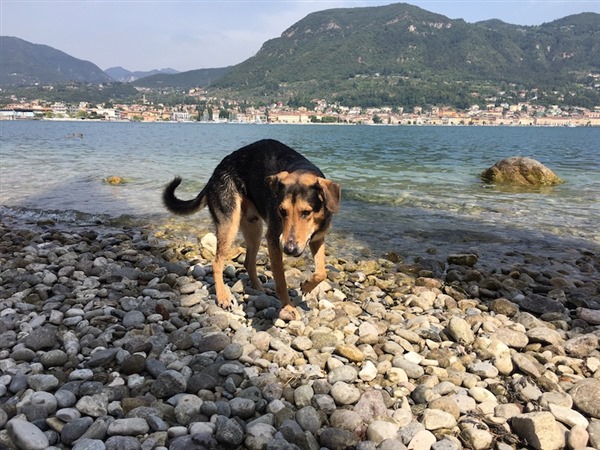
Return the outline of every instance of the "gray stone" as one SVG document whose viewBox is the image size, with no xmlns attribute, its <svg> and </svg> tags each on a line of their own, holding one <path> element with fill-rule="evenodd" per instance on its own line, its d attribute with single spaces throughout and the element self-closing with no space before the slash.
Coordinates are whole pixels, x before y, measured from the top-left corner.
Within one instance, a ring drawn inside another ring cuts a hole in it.
<svg viewBox="0 0 600 450">
<path fill-rule="evenodd" d="M 178 423 L 182 425 L 187 426 L 193 421 L 197 419 L 197 417 L 201 412 L 203 401 L 198 397 L 194 395 L 181 395 L 181 397 L 174 409 L 175 418 L 177 419 Z"/>
<path fill-rule="evenodd" d="M 7 430 L 10 437 L 19 449 L 36 450 L 45 450 L 49 445 L 49 441 L 45 434 L 36 426 L 24 420 L 18 419 L 11 419 L 7 424 Z"/>
<path fill-rule="evenodd" d="M 565 309 L 562 303 L 556 300 L 551 299 L 535 294 L 531 294 L 522 300 L 519 305 L 523 310 L 538 314 L 543 314 L 547 313 L 556 312 L 562 313 Z"/>
<path fill-rule="evenodd" d="M 63 408 L 55 412 L 55 416 L 62 421 L 66 423 L 68 423 L 80 418 L 82 416 L 81 415 L 80 411 L 75 408 Z"/>
<path fill-rule="evenodd" d="M 72 445 L 72 450 L 105 450 L 106 446 L 102 440 L 94 439 L 80 439 Z"/>
<path fill-rule="evenodd" d="M 80 398 L 77 402 L 75 406 L 82 414 L 87 415 L 93 417 L 100 417 L 106 415 L 108 411 L 108 397 L 103 393 L 90 396 L 84 396 Z"/>
<path fill-rule="evenodd" d="M 221 445 L 229 447 L 229 446 L 234 447 L 240 446 L 244 439 L 244 431 L 238 422 L 234 419 L 229 419 L 219 415 L 216 422 L 216 427 L 215 438 Z"/>
<path fill-rule="evenodd" d="M 256 403 L 250 399 L 237 397 L 229 401 L 232 416 L 241 418 L 242 420 L 246 420 L 253 417 L 256 409 Z"/>
<path fill-rule="evenodd" d="M 55 392 L 54 396 L 57 402 L 57 407 L 64 408 L 73 406 L 77 403 L 77 398 L 74 393 L 65 389 L 60 389 Z"/>
<path fill-rule="evenodd" d="M 261 450 L 265 449 L 272 439 L 277 431 L 272 425 L 261 423 L 257 423 L 247 427 L 244 443 L 248 450 Z"/>
<path fill-rule="evenodd" d="M 154 382 L 151 387 L 152 394 L 159 398 L 167 398 L 179 393 L 185 392 L 187 386 L 187 382 L 181 373 L 173 370 L 166 370 L 160 374 L 158 378 Z"/>
<path fill-rule="evenodd" d="M 114 359 L 119 350 L 118 348 L 107 348 L 109 349 L 100 350 L 93 353 L 88 361 L 87 365 L 91 368 L 99 367 L 103 366 L 104 367 L 110 364 Z"/>
<path fill-rule="evenodd" d="M 592 420 L 588 426 L 587 431 L 589 434 L 589 443 L 591 447 L 596 448 L 600 448 L 600 420 Z"/>
<path fill-rule="evenodd" d="M 105 443 L 106 450 L 141 450 L 141 445 L 138 440 L 134 437 L 130 436 L 112 436 L 107 439 Z"/>
<path fill-rule="evenodd" d="M 51 349 L 56 345 L 58 341 L 57 336 L 57 329 L 53 326 L 47 325 L 33 330 L 30 334 L 25 337 L 23 341 L 26 347 L 34 351 L 44 350 Z"/>
<path fill-rule="evenodd" d="M 352 385 L 341 381 L 337 381 L 332 387 L 330 395 L 338 405 L 350 405 L 356 403 L 359 399 L 361 394 L 359 389 Z"/>
<path fill-rule="evenodd" d="M 297 411 L 295 416 L 296 420 L 303 430 L 307 431 L 314 435 L 318 432 L 318 430 L 322 427 L 323 423 L 321 416 L 316 410 L 313 406 L 305 406 Z"/>
<path fill-rule="evenodd" d="M 304 384 L 306 385 L 302 385 L 295 389 L 294 394 L 294 402 L 297 408 L 301 408 L 311 404 L 312 397 L 314 396 L 314 389 L 308 384 Z"/>
<path fill-rule="evenodd" d="M 75 419 L 70 422 L 66 423 L 61 432 L 61 441 L 69 445 L 70 445 L 78 439 L 87 431 L 94 421 L 91 417 L 80 417 L 82 418 Z"/>
<path fill-rule="evenodd" d="M 577 382 L 569 392 L 577 409 L 590 416 L 597 419 L 600 419 L 600 402 L 597 400 L 600 399 L 600 380 L 591 378 L 593 379 L 587 379 Z"/>
<path fill-rule="evenodd" d="M 187 332 L 183 330 L 177 330 L 169 335 L 169 343 L 173 344 L 176 349 L 182 350 L 186 350 L 194 346 L 194 341 L 191 335 Z"/>
<path fill-rule="evenodd" d="M 123 419 L 117 419 L 113 421 L 108 425 L 107 434 L 110 436 L 134 436 L 146 434 L 149 430 L 149 426 L 146 420 L 141 418 L 127 418 Z"/>
<path fill-rule="evenodd" d="M 60 367 L 64 366 L 68 359 L 67 353 L 60 349 L 55 349 L 42 353 L 40 356 L 40 361 L 45 368 L 54 367 Z"/>
<path fill-rule="evenodd" d="M 585 334 L 574 337 L 566 341 L 564 344 L 565 351 L 571 356 L 575 358 L 583 358 L 589 356 L 591 352 L 598 349 L 600 345 L 599 340 L 600 338 L 594 334 L 588 333 L 590 334 Z"/>
<path fill-rule="evenodd" d="M 329 372 L 328 377 L 328 382 L 332 385 L 338 382 L 354 382 L 358 377 L 358 373 L 355 367 L 348 365 L 344 365 L 335 368 Z"/>
<path fill-rule="evenodd" d="M 200 336 L 196 342 L 195 346 L 200 353 L 212 351 L 219 352 L 223 351 L 231 342 L 229 337 L 225 334 L 221 332 L 210 332 Z"/>
<path fill-rule="evenodd" d="M 332 427 L 323 429 L 319 435 L 319 442 L 321 446 L 331 450 L 343 450 L 355 447 L 359 441 L 356 435 L 347 430 L 339 428 L 330 428 Z"/>
<path fill-rule="evenodd" d="M 30 400 L 31 404 L 43 407 L 49 415 L 53 414 L 57 409 L 58 404 L 55 396 L 48 392 L 36 392 L 31 395 Z"/>
</svg>

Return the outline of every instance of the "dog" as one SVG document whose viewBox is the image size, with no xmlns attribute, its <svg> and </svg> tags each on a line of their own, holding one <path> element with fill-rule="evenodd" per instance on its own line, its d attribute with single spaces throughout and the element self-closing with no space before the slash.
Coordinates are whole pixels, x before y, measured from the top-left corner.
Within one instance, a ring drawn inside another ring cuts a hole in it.
<svg viewBox="0 0 600 450">
<path fill-rule="evenodd" d="M 321 170 L 299 153 L 279 141 L 266 139 L 248 145 L 228 155 L 219 163 L 205 186 L 193 200 L 181 200 L 174 195 L 182 180 L 177 176 L 163 190 L 163 202 L 167 209 L 175 214 L 186 215 L 199 211 L 208 205 L 216 229 L 217 247 L 213 265 L 217 303 L 222 308 L 230 308 L 232 297 L 223 280 L 223 269 L 231 246 L 240 228 L 246 243 L 246 255 L 244 264 L 253 289 L 264 291 L 256 271 L 256 259 L 262 237 L 263 221 L 267 224 L 266 239 L 277 294 L 283 306 L 279 316 L 285 320 L 296 320 L 301 317 L 289 298 L 283 266 L 283 254 L 298 257 L 309 247 L 313 256 L 315 265 L 314 274 L 301 284 L 302 293 L 309 293 L 326 278 L 324 238 L 330 229 L 333 215 L 339 211 L 341 198 L 340 184 L 325 178 Z"/>
</svg>

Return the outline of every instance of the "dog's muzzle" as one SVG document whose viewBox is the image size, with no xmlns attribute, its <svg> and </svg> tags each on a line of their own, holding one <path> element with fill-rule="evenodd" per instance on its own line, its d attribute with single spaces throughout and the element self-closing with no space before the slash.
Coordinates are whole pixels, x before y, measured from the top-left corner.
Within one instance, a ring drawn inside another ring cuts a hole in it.
<svg viewBox="0 0 600 450">
<path fill-rule="evenodd" d="M 300 256 L 303 252 L 304 251 L 304 247 L 300 247 L 296 241 L 292 240 L 287 240 L 282 247 L 283 252 L 288 255 L 296 257 Z"/>
</svg>

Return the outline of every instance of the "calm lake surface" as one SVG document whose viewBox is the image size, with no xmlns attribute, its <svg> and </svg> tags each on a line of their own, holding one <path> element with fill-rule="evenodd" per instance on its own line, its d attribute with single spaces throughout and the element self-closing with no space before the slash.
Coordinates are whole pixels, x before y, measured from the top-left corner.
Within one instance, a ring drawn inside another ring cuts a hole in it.
<svg viewBox="0 0 600 450">
<path fill-rule="evenodd" d="M 391 250 L 407 258 L 433 254 L 440 258 L 451 252 L 478 251 L 481 260 L 493 264 L 512 252 L 543 254 L 556 258 L 573 248 L 597 251 L 600 247 L 600 129 L 584 128 L 437 127 L 204 124 L 187 123 L 124 123 L 29 121 L 0 121 L 0 215 L 20 221 L 50 220 L 75 226 L 97 222 L 158 223 L 173 219 L 161 206 L 161 189 L 176 174 L 184 179 L 177 195 L 188 198 L 197 195 L 219 161 L 229 152 L 262 138 L 275 138 L 295 148 L 317 164 L 328 177 L 341 183 L 343 191 L 342 211 L 334 220 L 336 253 L 346 257 L 375 255 Z M 563 185 L 534 192 L 512 192 L 482 185 L 478 177 L 480 171 L 509 156 L 527 156 L 539 160 L 566 181 Z M 127 184 L 112 186 L 102 181 L 113 174 L 127 179 Z M 205 225 L 210 222 L 206 210 L 191 219 Z"/>
</svg>

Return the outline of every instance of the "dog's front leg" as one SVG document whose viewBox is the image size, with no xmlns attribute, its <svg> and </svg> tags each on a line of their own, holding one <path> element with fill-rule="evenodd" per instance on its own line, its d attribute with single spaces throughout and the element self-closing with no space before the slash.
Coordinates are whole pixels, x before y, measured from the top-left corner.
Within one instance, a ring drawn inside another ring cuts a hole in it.
<svg viewBox="0 0 600 450">
<path fill-rule="evenodd" d="M 310 241 L 310 247 L 313 257 L 315 265 L 315 270 L 313 275 L 301 284 L 302 293 L 307 294 L 311 292 L 326 278 L 325 259 L 325 248 L 324 239 Z"/>
<path fill-rule="evenodd" d="M 287 288 L 283 263 L 283 255 L 278 238 L 272 238 L 267 235 L 267 241 L 270 261 L 275 283 L 276 292 L 282 304 L 282 309 L 279 315 L 281 319 L 286 321 L 295 320 L 300 320 L 300 315 L 290 300 Z"/>
<path fill-rule="evenodd" d="M 231 306 L 231 295 L 224 282 L 223 275 L 224 263 L 223 259 L 217 257 L 213 263 L 213 272 L 215 284 L 215 291 L 217 299 L 217 304 L 221 307 L 225 309 Z"/>
</svg>

